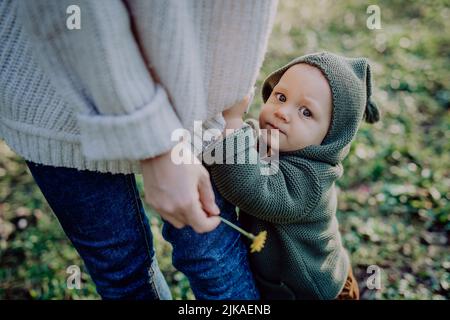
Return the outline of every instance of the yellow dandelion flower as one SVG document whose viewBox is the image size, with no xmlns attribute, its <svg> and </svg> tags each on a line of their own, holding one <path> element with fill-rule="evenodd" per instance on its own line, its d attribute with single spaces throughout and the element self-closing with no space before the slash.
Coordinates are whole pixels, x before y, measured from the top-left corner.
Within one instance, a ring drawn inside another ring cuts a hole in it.
<svg viewBox="0 0 450 320">
<path fill-rule="evenodd" d="M 250 247 L 251 249 L 251 253 L 256 252 L 260 252 L 264 247 L 267 236 L 267 231 L 262 231 L 254 238 L 252 243 Z"/>
<path fill-rule="evenodd" d="M 220 219 L 229 226 L 240 232 L 242 234 L 252 240 L 252 243 L 250 247 L 251 249 L 250 253 L 256 252 L 260 252 L 263 248 L 264 247 L 267 236 L 267 231 L 263 231 L 261 232 L 256 236 L 251 233 L 247 232 L 246 231 L 227 220 L 222 217 L 219 216 Z"/>
</svg>

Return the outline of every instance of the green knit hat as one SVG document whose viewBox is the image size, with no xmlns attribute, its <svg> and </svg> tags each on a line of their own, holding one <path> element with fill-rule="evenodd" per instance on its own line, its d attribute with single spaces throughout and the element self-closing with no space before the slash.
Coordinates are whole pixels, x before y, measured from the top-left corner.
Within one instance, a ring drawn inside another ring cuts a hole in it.
<svg viewBox="0 0 450 320">
<path fill-rule="evenodd" d="M 371 98 L 372 88 L 370 66 L 366 58 L 348 58 L 327 52 L 320 52 L 299 57 L 293 60 L 286 65 L 270 74 L 264 81 L 262 89 L 262 95 L 264 104 L 270 96 L 273 89 L 279 81 L 286 70 L 295 64 L 304 63 L 317 67 L 324 75 L 328 81 L 331 89 L 333 107 L 331 124 L 327 134 L 320 146 L 310 146 L 298 151 L 292 151 L 287 153 L 299 153 L 314 160 L 325 161 L 334 165 L 342 160 L 347 155 L 351 142 L 355 136 L 360 124 L 363 119 L 370 124 L 379 121 L 379 110 Z"/>
</svg>

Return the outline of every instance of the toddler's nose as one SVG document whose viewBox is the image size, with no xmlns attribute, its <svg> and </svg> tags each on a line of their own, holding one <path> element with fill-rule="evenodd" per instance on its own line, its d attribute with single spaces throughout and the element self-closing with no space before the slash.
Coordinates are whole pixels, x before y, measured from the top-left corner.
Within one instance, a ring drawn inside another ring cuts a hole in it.
<svg viewBox="0 0 450 320">
<path fill-rule="evenodd" d="M 275 112 L 275 116 L 286 122 L 289 122 L 288 108 L 286 108 L 280 107 L 282 108 L 278 108 Z"/>
</svg>

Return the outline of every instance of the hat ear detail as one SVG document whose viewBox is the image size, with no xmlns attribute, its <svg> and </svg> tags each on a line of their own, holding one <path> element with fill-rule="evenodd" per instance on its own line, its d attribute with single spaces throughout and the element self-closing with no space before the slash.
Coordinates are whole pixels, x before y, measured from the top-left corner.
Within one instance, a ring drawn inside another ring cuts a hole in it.
<svg viewBox="0 0 450 320">
<path fill-rule="evenodd" d="M 367 63 L 366 72 L 366 86 L 367 100 L 364 114 L 364 118 L 366 122 L 372 124 L 379 121 L 380 119 L 380 115 L 379 110 L 377 106 L 371 97 L 372 92 L 371 73 L 370 65 L 368 64 Z"/>
</svg>

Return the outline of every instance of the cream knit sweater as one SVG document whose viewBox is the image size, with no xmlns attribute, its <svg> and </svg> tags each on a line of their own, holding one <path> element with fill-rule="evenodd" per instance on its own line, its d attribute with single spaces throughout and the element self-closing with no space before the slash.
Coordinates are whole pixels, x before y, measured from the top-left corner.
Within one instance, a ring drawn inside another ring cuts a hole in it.
<svg viewBox="0 0 450 320">
<path fill-rule="evenodd" d="M 181 127 L 192 131 L 194 121 L 208 120 L 203 127 L 223 127 L 223 119 L 220 114 L 223 109 L 242 99 L 253 87 L 263 60 L 277 7 L 277 0 L 37 0 L 31 1 L 1 0 L 0 5 L 0 137 L 15 151 L 25 159 L 41 164 L 115 173 L 140 173 L 139 160 L 166 152 L 178 142 L 171 140 L 172 131 Z M 81 29 L 69 30 L 66 26 L 69 5 L 79 5 Z"/>
</svg>

